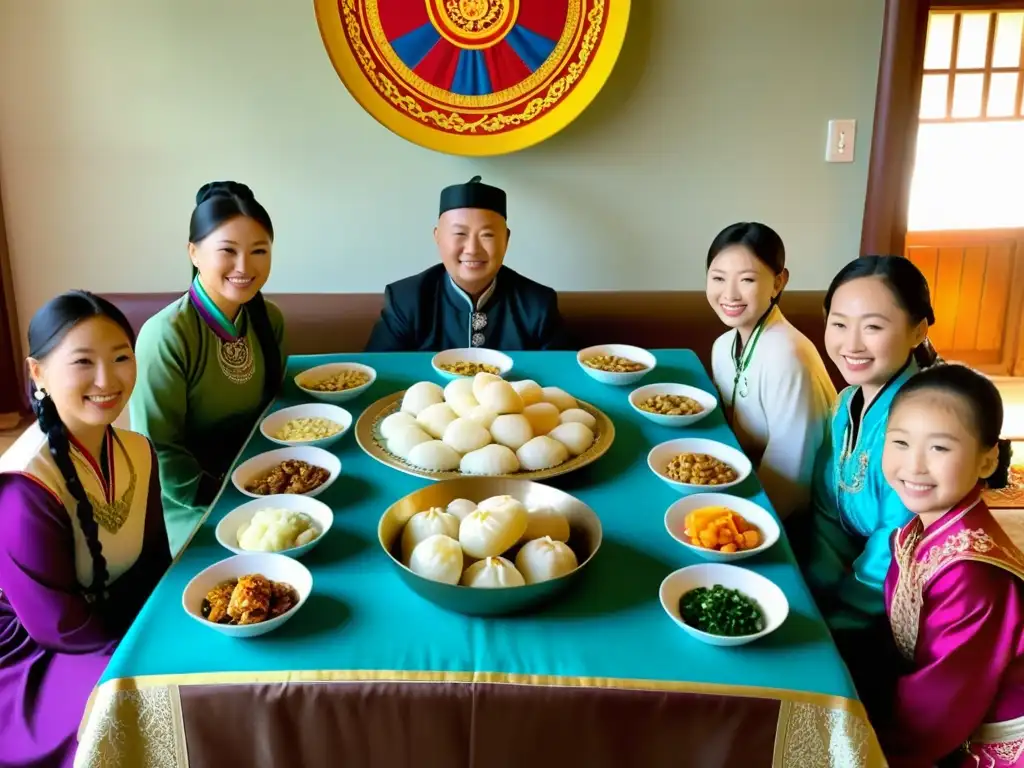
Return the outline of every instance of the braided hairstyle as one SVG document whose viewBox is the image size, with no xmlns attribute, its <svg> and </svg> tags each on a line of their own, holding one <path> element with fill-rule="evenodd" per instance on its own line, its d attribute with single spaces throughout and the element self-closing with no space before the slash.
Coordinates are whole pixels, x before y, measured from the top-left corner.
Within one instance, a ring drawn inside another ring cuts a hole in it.
<svg viewBox="0 0 1024 768">
<path fill-rule="evenodd" d="M 197 191 L 196 204 L 190 219 L 189 243 L 198 244 L 231 219 L 242 216 L 252 219 L 266 231 L 272 242 L 274 235 L 273 226 L 268 212 L 256 199 L 250 188 L 244 184 L 233 181 L 218 181 L 205 184 Z M 258 293 L 245 305 L 265 361 L 264 400 L 268 402 L 275 397 L 280 387 L 283 375 L 279 346 L 273 332 L 262 291 Z M 198 270 L 193 266 L 192 275 L 193 280 Z"/>
<path fill-rule="evenodd" d="M 41 430 L 47 437 L 49 450 L 69 492 L 76 502 L 76 515 L 93 562 L 93 577 L 91 585 L 86 588 L 87 595 L 97 602 L 104 601 L 108 572 L 99 537 L 98 525 L 93 516 L 93 510 L 71 458 L 69 433 L 52 398 L 30 381 L 30 402 Z M 70 330 L 86 320 L 97 317 L 104 317 L 116 323 L 125 333 L 134 348 L 135 334 L 124 314 L 109 301 L 84 291 L 76 290 L 57 296 L 42 307 L 31 319 L 28 330 L 29 355 L 33 360 L 42 361 L 58 346 Z"/>
</svg>

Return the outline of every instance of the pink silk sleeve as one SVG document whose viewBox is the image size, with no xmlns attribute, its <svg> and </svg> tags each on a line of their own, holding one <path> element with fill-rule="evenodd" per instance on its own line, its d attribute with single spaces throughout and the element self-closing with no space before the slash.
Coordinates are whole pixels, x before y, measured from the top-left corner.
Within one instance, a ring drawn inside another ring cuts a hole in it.
<svg viewBox="0 0 1024 768">
<path fill-rule="evenodd" d="M 76 576 L 73 536 L 66 509 L 50 493 L 25 476 L 0 475 L 0 568 L 0 588 L 29 636 L 42 647 L 64 653 L 89 653 L 113 647 L 116 640 L 105 628 L 102 621 L 84 597 Z"/>
<path fill-rule="evenodd" d="M 983 722 L 993 703 L 1004 673 L 1015 657 L 1023 620 L 1021 586 L 1014 576 L 995 566 L 978 562 L 960 562 L 942 571 L 926 588 L 916 649 L 915 671 L 898 679 L 892 724 L 882 737 L 891 766 L 929 766 L 960 747 Z"/>
</svg>

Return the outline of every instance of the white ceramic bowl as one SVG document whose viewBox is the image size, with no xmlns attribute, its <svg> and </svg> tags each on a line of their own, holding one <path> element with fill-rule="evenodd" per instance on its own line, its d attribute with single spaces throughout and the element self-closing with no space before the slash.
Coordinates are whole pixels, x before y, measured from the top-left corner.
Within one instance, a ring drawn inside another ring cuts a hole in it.
<svg viewBox="0 0 1024 768">
<path fill-rule="evenodd" d="M 722 490 L 737 485 L 745 480 L 752 471 L 752 465 L 749 459 L 739 450 L 728 445 L 712 440 L 700 438 L 681 438 L 662 443 L 654 447 L 648 455 L 648 463 L 650 470 L 672 487 L 680 491 L 697 491 L 710 492 Z M 737 472 L 737 477 L 733 482 L 716 485 L 704 485 L 679 482 L 668 477 L 665 470 L 671 459 L 682 453 L 707 454 L 731 466 Z"/>
<path fill-rule="evenodd" d="M 333 524 L 334 515 L 330 507 L 317 499 L 306 496 L 291 494 L 279 494 L 252 500 L 237 507 L 222 518 L 216 528 L 215 535 L 220 544 L 235 554 L 250 554 L 254 551 L 241 548 L 238 542 L 238 532 L 242 525 L 249 523 L 258 511 L 266 509 L 283 509 L 309 515 L 319 532 L 318 536 L 307 544 L 278 551 L 277 553 L 296 558 L 301 557 L 314 548 L 325 536 Z"/>
<path fill-rule="evenodd" d="M 339 441 L 351 427 L 353 418 L 350 412 L 339 406 L 323 403 L 308 403 L 281 409 L 272 413 L 263 419 L 260 425 L 260 430 L 264 437 L 278 445 L 289 446 L 301 446 L 326 447 Z M 314 440 L 283 440 L 274 436 L 292 419 L 311 419 L 313 418 L 327 419 L 341 426 L 340 431 L 328 437 Z"/>
<path fill-rule="evenodd" d="M 769 511 L 747 499 L 723 493 L 698 493 L 683 497 L 669 507 L 665 516 L 665 525 L 669 535 L 685 547 L 704 559 L 715 562 L 730 562 L 744 559 L 765 551 L 776 543 L 780 534 L 780 525 Z M 725 553 L 715 550 L 693 545 L 685 532 L 685 519 L 688 514 L 703 507 L 726 507 L 758 529 L 761 541 L 757 547 L 732 553 Z"/>
<path fill-rule="evenodd" d="M 329 472 L 329 477 L 322 485 L 301 496 L 312 497 L 318 496 L 333 484 L 340 474 L 342 466 L 340 460 L 333 454 L 321 448 L 310 446 L 297 446 L 272 450 L 255 456 L 239 465 L 231 475 L 233 485 L 244 495 L 258 499 L 265 499 L 269 497 L 246 491 L 245 486 L 270 470 L 276 465 L 288 459 L 303 461 L 312 465 L 321 467 Z"/>
<path fill-rule="evenodd" d="M 490 365 L 497 368 L 501 377 L 505 377 L 513 369 L 513 359 L 500 351 L 484 348 L 461 348 L 445 350 L 436 354 L 432 359 L 431 364 L 436 373 L 444 379 L 449 380 L 460 378 L 470 378 L 439 368 L 444 364 L 453 364 L 459 362 L 465 362 Z"/>
<path fill-rule="evenodd" d="M 336 404 L 354 399 L 367 389 L 375 382 L 377 375 L 375 369 L 366 365 L 350 362 L 338 362 L 325 364 L 308 369 L 296 375 L 293 380 L 298 388 L 311 397 L 324 402 Z M 308 387 L 315 383 L 344 371 L 359 371 L 369 376 L 369 380 L 364 384 L 350 389 L 339 391 L 319 391 Z"/>
<path fill-rule="evenodd" d="M 654 423 L 670 427 L 682 427 L 691 425 L 703 419 L 716 409 L 718 402 L 716 397 L 710 393 L 692 386 L 673 383 L 660 383 L 647 385 L 634 390 L 629 394 L 629 401 L 634 410 Z M 666 395 L 685 396 L 697 402 L 702 406 L 703 410 L 695 415 L 672 415 L 658 414 L 643 410 L 639 406 L 643 401 L 658 395 Z"/>
<path fill-rule="evenodd" d="M 708 645 L 731 647 L 748 644 L 770 634 L 783 624 L 789 614 L 789 604 L 782 590 L 770 580 L 748 569 L 720 563 L 704 563 L 683 568 L 672 573 L 662 582 L 659 593 L 662 606 L 668 615 L 690 636 Z M 764 615 L 765 625 L 763 630 L 755 634 L 731 637 L 710 634 L 690 626 L 682 620 L 679 610 L 680 599 L 688 592 L 701 587 L 710 588 L 719 584 L 728 589 L 736 589 L 756 602 Z"/>
<path fill-rule="evenodd" d="M 616 344 L 608 344 L 588 347 L 579 351 L 577 355 L 577 361 L 581 368 L 592 378 L 601 383 L 620 386 L 630 385 L 635 383 L 655 369 L 657 362 L 656 358 L 651 352 L 635 346 Z M 626 372 L 618 373 L 599 370 L 586 365 L 583 361 L 599 355 L 612 355 L 622 357 L 647 366 L 642 370 L 634 372 Z"/>
<path fill-rule="evenodd" d="M 300 562 L 284 555 L 271 553 L 249 553 L 230 557 L 220 561 L 200 572 L 188 584 L 183 592 L 182 603 L 184 610 L 197 621 L 213 630 L 229 636 L 247 638 L 266 634 L 280 627 L 295 615 L 302 607 L 311 593 L 313 581 L 310 571 Z M 228 625 L 211 622 L 202 616 L 202 603 L 209 590 L 224 581 L 258 573 L 271 580 L 283 582 L 293 586 L 299 595 L 299 601 L 292 609 L 277 617 L 260 623 L 245 625 Z"/>
</svg>

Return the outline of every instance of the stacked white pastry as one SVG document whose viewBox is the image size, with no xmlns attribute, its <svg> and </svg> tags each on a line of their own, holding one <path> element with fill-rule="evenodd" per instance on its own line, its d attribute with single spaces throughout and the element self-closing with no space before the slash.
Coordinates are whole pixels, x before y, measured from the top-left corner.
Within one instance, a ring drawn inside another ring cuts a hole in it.
<svg viewBox="0 0 1024 768">
<path fill-rule="evenodd" d="M 586 451 L 595 441 L 596 418 L 579 407 L 573 397 L 557 387 L 543 387 L 531 380 L 508 382 L 493 374 L 481 373 L 472 378 L 454 379 L 444 389 L 432 382 L 419 382 L 410 387 L 404 395 L 400 411 L 383 419 L 380 430 L 389 451 L 414 466 L 431 471 L 455 471 L 476 475 L 500 475 L 553 468 Z"/>
<path fill-rule="evenodd" d="M 570 530 L 566 516 L 546 507 L 529 508 L 509 495 L 489 497 L 478 504 L 465 499 L 455 499 L 445 510 L 434 508 L 412 515 L 401 534 L 401 556 L 404 563 L 414 572 L 428 579 L 449 584 L 481 588 L 512 587 L 538 583 L 566 575 L 579 567 L 576 555 L 567 544 Z M 507 557 L 518 547 L 514 562 Z"/>
</svg>

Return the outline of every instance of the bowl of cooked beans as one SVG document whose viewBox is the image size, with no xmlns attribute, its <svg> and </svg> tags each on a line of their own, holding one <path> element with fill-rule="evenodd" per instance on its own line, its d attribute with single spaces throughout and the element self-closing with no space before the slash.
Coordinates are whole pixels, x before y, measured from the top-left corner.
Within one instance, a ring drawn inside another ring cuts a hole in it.
<svg viewBox="0 0 1024 768">
<path fill-rule="evenodd" d="M 439 376 L 447 381 L 459 378 L 471 378 L 480 373 L 487 373 L 502 377 L 506 376 L 513 368 L 513 359 L 500 351 L 480 347 L 474 348 L 449 349 L 438 353 L 431 359 L 432 367 Z"/>
<path fill-rule="evenodd" d="M 670 486 L 680 491 L 700 491 L 711 492 L 731 487 L 741 483 L 752 471 L 752 463 L 739 449 L 713 440 L 700 438 L 682 438 L 662 443 L 654 447 L 648 455 L 648 467 Z"/>
<path fill-rule="evenodd" d="M 376 370 L 369 366 L 351 362 L 326 363 L 303 371 L 294 377 L 295 384 L 304 393 L 315 399 L 329 403 L 337 404 L 354 399 L 371 386 L 376 379 Z"/>
<path fill-rule="evenodd" d="M 577 353 L 577 361 L 581 368 L 592 378 L 601 383 L 621 386 L 633 384 L 641 379 L 656 367 L 656 358 L 651 352 L 635 346 L 618 344 L 609 344 L 589 347 L 581 350 Z"/>
<path fill-rule="evenodd" d="M 711 413 L 717 406 L 717 398 L 710 393 L 692 386 L 672 383 L 662 383 L 644 386 L 632 391 L 629 396 L 630 405 L 640 414 L 651 421 L 664 426 L 675 427 L 689 426 L 699 421 Z"/>
<path fill-rule="evenodd" d="M 744 559 L 765 551 L 776 543 L 780 535 L 780 526 L 774 515 L 767 509 L 748 499 L 725 493 L 695 493 L 683 497 L 669 507 L 665 516 L 665 526 L 670 536 L 685 547 L 704 559 L 715 562 L 726 562 Z"/>
<path fill-rule="evenodd" d="M 263 498 L 280 494 L 294 494 L 316 497 L 332 485 L 341 473 L 341 461 L 337 456 L 321 448 L 305 445 L 277 449 L 256 455 L 239 465 L 231 475 L 232 483 L 239 492 L 252 498 Z"/>
<path fill-rule="evenodd" d="M 260 425 L 260 431 L 269 441 L 286 446 L 305 446 L 326 447 L 338 441 L 351 427 L 354 417 L 342 407 L 323 403 L 308 403 L 278 410 L 263 419 Z"/>
</svg>

